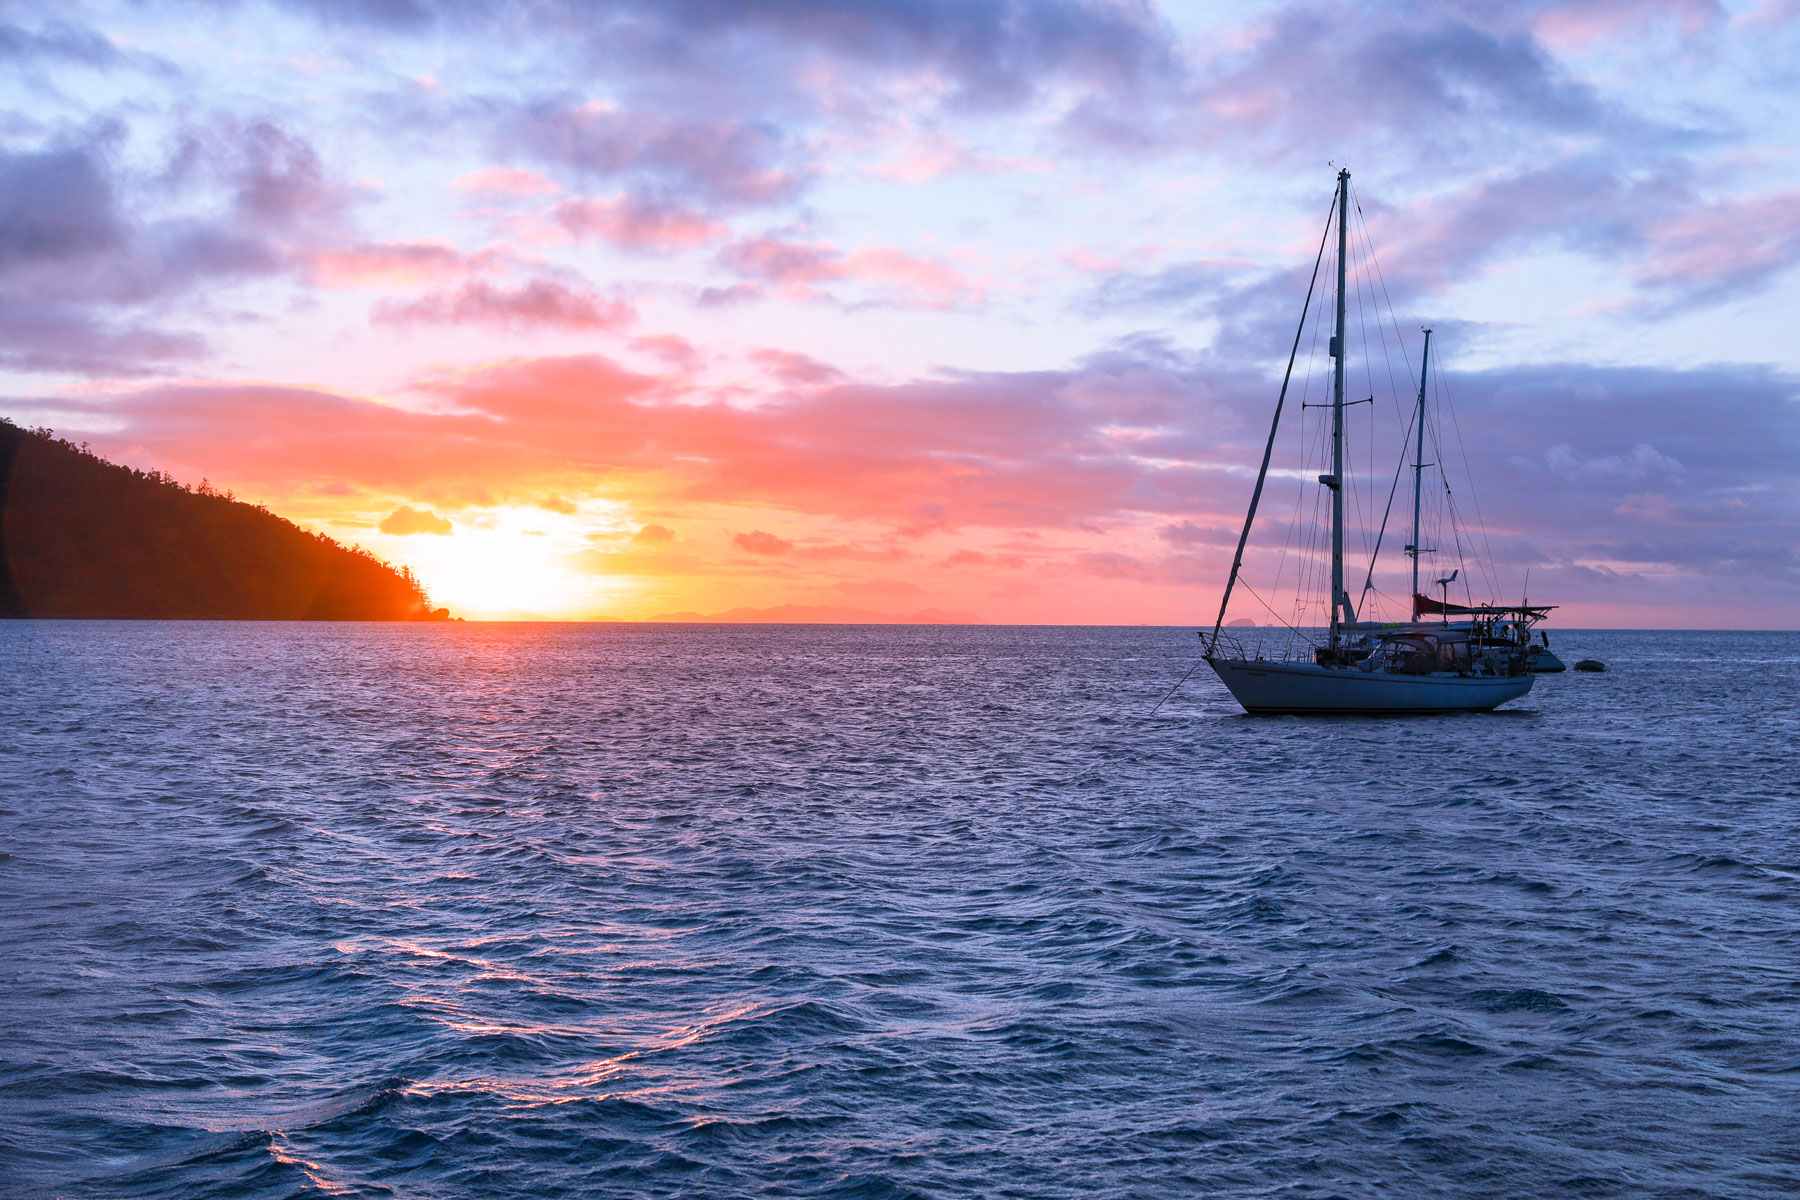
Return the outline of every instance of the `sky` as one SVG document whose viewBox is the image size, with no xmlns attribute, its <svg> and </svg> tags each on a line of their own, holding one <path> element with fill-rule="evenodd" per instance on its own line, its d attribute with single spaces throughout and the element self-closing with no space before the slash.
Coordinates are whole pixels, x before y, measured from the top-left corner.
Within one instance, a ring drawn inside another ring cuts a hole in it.
<svg viewBox="0 0 1800 1200">
<path fill-rule="evenodd" d="M 1297 328 L 1339 168 L 1352 171 L 1350 358 L 1351 463 L 1357 588 L 1401 460 L 1424 325 L 1434 328 L 1428 536 L 1427 578 L 1461 567 L 1475 598 L 1551 603 L 1565 626 L 1796 628 L 1800 608 L 1800 0 L 1187 4 L 1124 0 L 346 0 L 0 3 L 0 415 L 233 494 L 416 571 L 436 602 L 467 618 L 648 619 L 672 613 L 1211 625 Z M 1266 623 L 1318 614 L 1279 595 L 1317 577 L 1316 476 L 1327 362 L 1316 321 L 1304 329 L 1272 478 L 1229 617 Z M 1409 511 L 1402 486 L 1365 602 L 1367 616 L 1403 616 Z"/>
</svg>

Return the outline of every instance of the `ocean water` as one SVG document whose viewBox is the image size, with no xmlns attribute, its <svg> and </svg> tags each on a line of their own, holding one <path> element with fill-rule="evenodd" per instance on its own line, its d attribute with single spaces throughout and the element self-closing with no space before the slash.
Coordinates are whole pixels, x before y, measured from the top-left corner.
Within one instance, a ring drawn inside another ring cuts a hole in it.
<svg viewBox="0 0 1800 1200">
<path fill-rule="evenodd" d="M 8 1197 L 1793 1197 L 1800 1187 L 1800 634 L 1553 632 L 1559 654 L 1608 660 L 1608 674 L 1548 677 L 1508 712 L 1408 719 L 1246 718 L 1203 668 L 1153 720 L 1144 715 L 1195 658 L 1191 629 L 26 623 L 0 623 L 0 1193 Z"/>
</svg>

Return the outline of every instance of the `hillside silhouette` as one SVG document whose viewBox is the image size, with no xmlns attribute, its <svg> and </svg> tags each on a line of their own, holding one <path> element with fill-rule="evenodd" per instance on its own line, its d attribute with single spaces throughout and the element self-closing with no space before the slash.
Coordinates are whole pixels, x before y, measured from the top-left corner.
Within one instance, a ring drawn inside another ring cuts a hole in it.
<svg viewBox="0 0 1800 1200">
<path fill-rule="evenodd" d="M 202 483 L 192 489 L 157 471 L 142 471 L 112 463 L 44 429 L 25 429 L 0 418 L 0 617 L 316 620 L 444 620 L 408 568 L 397 570 L 373 555 L 301 528 L 261 507 L 245 504 Z"/>
</svg>

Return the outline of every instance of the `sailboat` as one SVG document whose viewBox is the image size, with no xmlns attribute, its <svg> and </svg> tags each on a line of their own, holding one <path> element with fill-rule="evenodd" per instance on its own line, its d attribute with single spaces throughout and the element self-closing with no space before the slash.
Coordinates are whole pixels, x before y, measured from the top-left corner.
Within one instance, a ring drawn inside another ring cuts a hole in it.
<svg viewBox="0 0 1800 1200">
<path fill-rule="evenodd" d="M 1426 330 L 1414 427 L 1412 540 L 1404 549 L 1412 560 L 1411 621 L 1383 622 L 1363 620 L 1345 587 L 1345 441 L 1346 275 L 1350 172 L 1339 171 L 1334 207 L 1337 236 L 1335 322 L 1329 345 L 1332 368 L 1330 472 L 1317 477 L 1330 494 L 1330 617 L 1322 640 L 1306 640 L 1305 653 L 1270 656 L 1247 651 L 1222 629 L 1264 487 L 1306 317 L 1305 307 L 1215 625 L 1205 643 L 1204 659 L 1247 712 L 1261 714 L 1391 714 L 1487 711 L 1526 695 L 1533 687 L 1531 629 L 1553 606 L 1452 604 L 1448 593 L 1461 568 L 1438 581 L 1443 600 L 1419 592 L 1420 557 L 1431 551 L 1421 545 L 1420 513 L 1425 446 L 1426 373 L 1430 364 L 1430 330 Z M 1318 261 L 1306 305 L 1318 283 Z"/>
</svg>

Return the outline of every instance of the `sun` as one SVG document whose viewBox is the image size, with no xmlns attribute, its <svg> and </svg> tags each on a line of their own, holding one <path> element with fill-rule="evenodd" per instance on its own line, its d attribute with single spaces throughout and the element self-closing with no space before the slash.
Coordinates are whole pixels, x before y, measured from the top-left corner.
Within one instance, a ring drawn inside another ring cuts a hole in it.
<svg viewBox="0 0 1800 1200">
<path fill-rule="evenodd" d="M 453 616 L 482 620 L 582 619 L 608 607 L 621 590 L 618 580 L 581 571 L 572 565 L 576 553 L 585 546 L 585 525 L 577 519 L 532 508 L 483 509 L 475 519 L 454 521 L 450 534 L 382 538 L 380 552 L 392 561 L 410 566 L 430 594 L 431 604 L 448 608 Z"/>
</svg>

